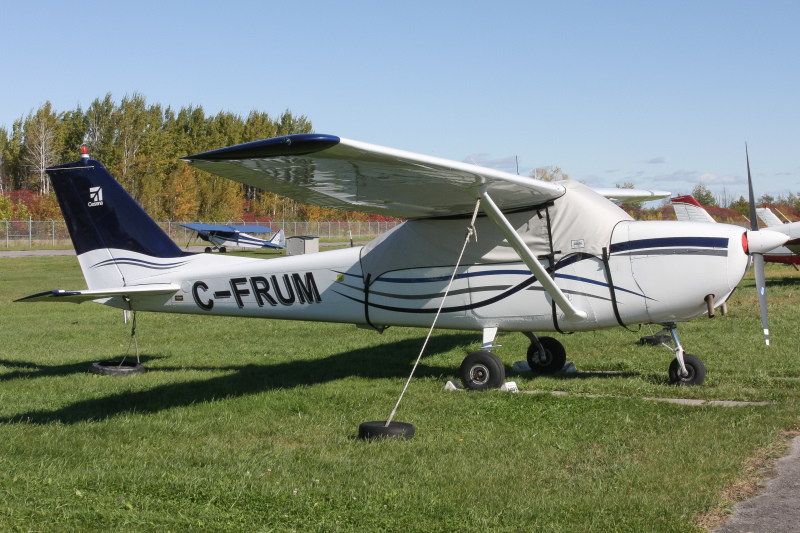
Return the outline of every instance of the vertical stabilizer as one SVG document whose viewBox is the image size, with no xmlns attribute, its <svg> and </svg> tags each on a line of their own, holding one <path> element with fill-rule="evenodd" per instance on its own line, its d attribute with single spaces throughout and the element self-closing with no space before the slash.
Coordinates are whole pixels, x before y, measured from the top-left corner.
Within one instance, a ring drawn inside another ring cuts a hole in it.
<svg viewBox="0 0 800 533">
<path fill-rule="evenodd" d="M 671 203 L 675 212 L 676 216 L 679 221 L 705 222 L 716 222 L 700 203 L 691 195 L 671 197 Z"/>
<path fill-rule="evenodd" d="M 121 259 L 144 261 L 140 256 L 148 256 L 152 258 L 173 258 L 183 256 L 182 251 L 146 213 L 98 161 L 85 158 L 81 161 L 53 167 L 46 169 L 49 175 L 85 277 L 90 289 L 125 285 L 125 271 L 120 267 Z"/>
<path fill-rule="evenodd" d="M 762 208 L 756 208 L 756 212 L 759 219 L 768 227 L 779 227 L 783 225 L 783 222 L 772 212 L 770 208 L 766 207 Z"/>
<path fill-rule="evenodd" d="M 268 242 L 273 245 L 281 248 L 285 247 L 285 237 L 284 230 L 280 229 L 277 233 L 270 238 Z"/>
</svg>

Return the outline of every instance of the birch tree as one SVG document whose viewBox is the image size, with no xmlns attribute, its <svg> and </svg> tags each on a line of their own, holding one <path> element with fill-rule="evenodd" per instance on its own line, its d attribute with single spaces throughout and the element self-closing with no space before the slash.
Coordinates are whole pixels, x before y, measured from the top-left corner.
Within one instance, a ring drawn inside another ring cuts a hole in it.
<svg viewBox="0 0 800 533">
<path fill-rule="evenodd" d="M 148 125 L 148 119 L 145 99 L 140 93 L 134 93 L 131 97 L 125 95 L 120 104 L 112 113 L 112 123 L 115 131 L 116 143 L 120 153 L 120 159 L 117 168 L 120 182 L 125 186 L 133 197 L 138 200 L 139 196 L 139 189 L 137 182 L 137 175 L 135 167 L 138 152 Z"/>
<path fill-rule="evenodd" d="M 108 92 L 102 101 L 97 97 L 88 108 L 84 117 L 86 132 L 85 142 L 92 158 L 103 162 L 106 167 L 111 166 L 115 160 L 113 153 L 114 140 L 114 128 L 112 120 L 112 116 L 115 106 Z"/>
<path fill-rule="evenodd" d="M 29 172 L 37 176 L 39 192 L 44 195 L 49 194 L 50 183 L 45 170 L 54 164 L 57 151 L 56 142 L 56 125 L 59 117 L 52 110 L 49 100 L 35 112 L 31 110 L 25 122 L 24 129 L 24 138 L 23 161 Z"/>
<path fill-rule="evenodd" d="M 0 127 L 0 196 L 8 192 L 8 187 L 5 166 L 5 155 L 8 143 L 8 135 L 5 128 Z"/>
</svg>

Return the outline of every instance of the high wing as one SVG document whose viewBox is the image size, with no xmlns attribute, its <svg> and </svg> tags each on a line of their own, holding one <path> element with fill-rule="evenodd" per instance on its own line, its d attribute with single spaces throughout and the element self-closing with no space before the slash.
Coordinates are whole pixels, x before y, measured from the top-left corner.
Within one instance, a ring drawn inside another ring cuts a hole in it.
<svg viewBox="0 0 800 533">
<path fill-rule="evenodd" d="M 151 284 L 92 290 L 75 290 L 71 291 L 63 290 L 53 290 L 35 294 L 15 300 L 17 302 L 25 301 L 29 302 L 34 301 L 58 301 L 76 303 L 80 303 L 87 301 L 118 296 L 132 297 L 130 296 L 144 296 L 169 295 L 173 294 L 181 289 L 180 285 L 169 283 L 164 284 Z"/>
<path fill-rule="evenodd" d="M 182 226 L 195 231 L 202 232 L 224 232 L 231 233 L 236 232 L 257 234 L 262 233 L 270 233 L 272 232 L 271 228 L 259 225 L 221 225 L 197 223 L 186 223 L 180 225 Z"/>
<path fill-rule="evenodd" d="M 655 190 L 634 189 L 614 188 L 593 188 L 594 191 L 604 196 L 615 203 L 619 205 L 632 202 L 639 202 L 656 200 L 668 197 L 672 194 L 670 192 Z"/>
<path fill-rule="evenodd" d="M 562 186 L 470 164 L 421 155 L 323 134 L 301 134 L 262 140 L 188 156 L 184 159 L 197 168 L 306 203 L 323 207 L 361 211 L 411 219 L 469 214 L 474 210 L 476 199 L 487 191 L 500 209 L 507 210 L 546 203 L 563 195 L 566 191 Z"/>
</svg>

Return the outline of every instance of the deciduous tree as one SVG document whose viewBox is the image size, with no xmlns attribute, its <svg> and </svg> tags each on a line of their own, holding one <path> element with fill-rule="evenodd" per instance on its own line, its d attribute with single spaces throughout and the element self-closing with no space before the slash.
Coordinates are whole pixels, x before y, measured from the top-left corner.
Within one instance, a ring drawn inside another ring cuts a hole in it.
<svg viewBox="0 0 800 533">
<path fill-rule="evenodd" d="M 536 168 L 529 176 L 533 178 L 549 182 L 565 180 L 569 179 L 569 176 L 563 172 L 561 168 L 557 166 L 545 166 Z"/>
<path fill-rule="evenodd" d="M 708 206 L 717 206 L 717 202 L 712 192 L 701 182 L 694 187 L 692 191 L 692 195 L 701 205 Z"/>
</svg>

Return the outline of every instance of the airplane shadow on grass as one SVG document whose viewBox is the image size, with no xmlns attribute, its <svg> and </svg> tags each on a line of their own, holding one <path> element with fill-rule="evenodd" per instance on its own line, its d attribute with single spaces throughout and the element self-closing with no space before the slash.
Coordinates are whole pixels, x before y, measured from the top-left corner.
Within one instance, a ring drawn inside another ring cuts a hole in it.
<svg viewBox="0 0 800 533">
<path fill-rule="evenodd" d="M 208 371 L 235 371 L 228 375 L 161 385 L 146 390 L 122 392 L 105 397 L 79 401 L 57 410 L 25 412 L 0 419 L 0 423 L 18 422 L 21 416 L 30 417 L 31 423 L 42 424 L 57 422 L 68 424 L 109 418 L 128 412 L 153 413 L 172 408 L 226 398 L 234 398 L 276 389 L 286 389 L 300 386 L 320 384 L 350 377 L 359 377 L 375 379 L 406 378 L 421 346 L 421 339 L 409 339 L 402 341 L 348 351 L 322 359 L 307 361 L 294 361 L 276 364 L 215 367 L 160 367 L 151 369 L 149 373 L 174 372 L 183 370 Z M 87 362 L 58 366 L 40 366 L 30 363 L 0 361 L 5 366 L 15 366 L 26 369 L 6 374 L 0 379 L 7 380 L 16 377 L 32 378 L 86 373 L 88 366 Z M 440 353 L 468 346 L 474 339 L 474 335 L 450 334 L 432 337 L 426 350 L 428 354 Z M 421 363 L 414 377 L 438 377 L 455 378 L 458 373 L 458 366 L 438 367 Z M 620 374 L 583 375 L 579 374 L 555 374 L 562 379 L 579 379 L 588 377 L 621 378 Z M 163 358 L 142 355 L 141 360 L 145 362 Z M 145 376 L 133 377 L 119 377 L 110 379 L 140 379 Z"/>
<path fill-rule="evenodd" d="M 784 276 L 780 277 L 772 276 L 766 278 L 767 291 L 771 287 L 788 287 L 800 286 L 800 277 L 794 276 Z M 747 290 L 750 288 L 755 288 L 756 284 L 754 279 L 745 279 L 740 285 L 747 288 L 741 290 Z"/>
<path fill-rule="evenodd" d="M 181 370 L 235 371 L 228 375 L 156 386 L 146 390 L 122 392 L 105 397 L 79 401 L 57 410 L 20 413 L 0 419 L 0 423 L 17 422 L 21 416 L 30 417 L 31 423 L 44 424 L 54 422 L 72 424 L 84 421 L 99 420 L 134 411 L 138 413 L 153 413 L 172 408 L 226 398 L 239 397 L 271 390 L 325 383 L 353 376 L 376 379 L 407 377 L 421 346 L 421 339 L 410 339 L 402 341 L 353 350 L 310 361 L 294 361 L 275 364 L 214 367 L 163 367 L 151 369 L 149 373 L 170 372 Z M 21 368 L 0 377 L 0 381 L 21 377 L 32 378 L 86 373 L 89 362 L 57 366 L 39 366 L 34 363 L 0 361 L 3 366 Z M 432 337 L 426 350 L 428 354 L 440 353 L 467 346 L 475 340 L 473 335 L 451 334 Z M 426 366 L 423 362 L 418 368 L 414 376 L 455 376 L 458 368 Z M 146 379 L 147 374 L 134 377 L 122 377 L 110 379 Z M 160 358 L 141 355 L 142 362 Z"/>
<path fill-rule="evenodd" d="M 783 286 L 786 287 L 791 287 L 800 285 L 800 277 L 784 277 L 780 278 L 768 278 L 767 283 L 768 287 L 770 284 Z"/>
<path fill-rule="evenodd" d="M 86 373 L 91 365 L 89 361 L 62 365 L 44 365 L 37 363 L 4 360 L 0 359 L 0 366 L 8 368 L 13 368 L 17 370 L 0 375 L 0 382 L 21 378 L 60 377 L 75 374 Z M 139 360 L 143 363 L 162 359 L 165 357 L 155 356 L 141 355 Z M 135 356 L 127 355 L 125 360 L 130 361 L 136 360 Z M 123 357 L 121 355 L 114 360 L 119 360 Z"/>
</svg>

